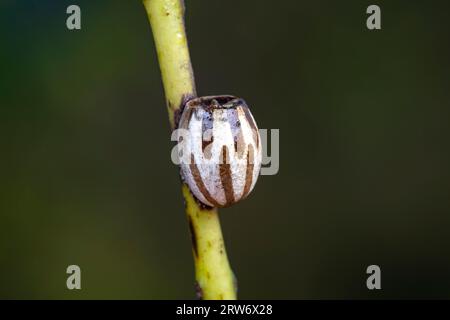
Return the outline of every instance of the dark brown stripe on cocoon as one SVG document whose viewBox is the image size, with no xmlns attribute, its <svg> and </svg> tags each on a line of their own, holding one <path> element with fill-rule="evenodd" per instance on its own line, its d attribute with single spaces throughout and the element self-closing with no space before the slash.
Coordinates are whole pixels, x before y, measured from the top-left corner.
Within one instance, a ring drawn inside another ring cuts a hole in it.
<svg viewBox="0 0 450 320">
<path fill-rule="evenodd" d="M 241 199 L 245 198 L 248 194 L 249 193 L 253 178 L 254 162 L 254 152 L 253 145 L 248 145 L 247 162 L 246 173 L 245 184 L 243 192 Z"/>
<path fill-rule="evenodd" d="M 227 146 L 223 146 L 222 149 L 222 154 L 219 172 L 220 172 L 220 177 L 225 194 L 226 202 L 227 204 L 231 204 L 235 202 L 234 191 L 232 182 L 232 178 L 230 161 Z"/>
</svg>

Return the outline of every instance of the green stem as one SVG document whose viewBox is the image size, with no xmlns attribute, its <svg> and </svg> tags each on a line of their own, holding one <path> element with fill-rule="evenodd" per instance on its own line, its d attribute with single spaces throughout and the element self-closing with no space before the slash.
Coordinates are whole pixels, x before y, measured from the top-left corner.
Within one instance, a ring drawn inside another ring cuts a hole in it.
<svg viewBox="0 0 450 320">
<path fill-rule="evenodd" d="M 184 4 L 182 0 L 143 0 L 149 19 L 153 33 L 166 97 L 170 123 L 173 130 L 176 125 L 176 118 L 187 99 L 197 96 L 186 36 L 184 22 Z M 217 209 L 206 209 L 200 206 L 189 190 L 186 184 L 182 184 L 182 190 L 186 206 L 186 212 L 191 232 L 197 284 L 200 297 L 204 299 L 236 299 L 235 279 L 229 264 L 225 248 Z"/>
</svg>

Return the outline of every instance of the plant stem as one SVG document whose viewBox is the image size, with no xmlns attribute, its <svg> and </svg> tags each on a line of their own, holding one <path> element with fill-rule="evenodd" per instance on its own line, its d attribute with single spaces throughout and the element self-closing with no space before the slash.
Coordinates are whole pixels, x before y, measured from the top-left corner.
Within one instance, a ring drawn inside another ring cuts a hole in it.
<svg viewBox="0 0 450 320">
<path fill-rule="evenodd" d="M 153 33 L 165 92 L 170 123 L 173 130 L 176 126 L 177 118 L 185 102 L 189 99 L 196 96 L 196 90 L 186 37 L 184 22 L 184 0 L 143 0 L 149 19 Z M 201 299 L 236 299 L 235 279 L 227 258 L 217 209 L 204 209 L 193 196 L 187 185 L 182 183 L 182 192 L 185 199 L 186 212 L 192 238 L 193 251 L 198 293 Z"/>
</svg>

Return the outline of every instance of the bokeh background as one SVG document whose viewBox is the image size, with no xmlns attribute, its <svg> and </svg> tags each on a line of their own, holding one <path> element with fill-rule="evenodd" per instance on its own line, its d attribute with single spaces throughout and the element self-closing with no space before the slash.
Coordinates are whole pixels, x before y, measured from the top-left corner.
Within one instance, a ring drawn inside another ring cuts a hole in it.
<svg viewBox="0 0 450 320">
<path fill-rule="evenodd" d="M 249 199 L 220 213 L 228 254 L 239 281 L 239 297 L 245 299 L 392 298 L 450 298 L 450 159 L 449 144 L 450 130 L 449 1 L 375 1 L 382 9 L 382 31 L 369 31 L 366 27 L 366 9 L 373 1 L 290 1 L 187 0 L 187 30 L 198 90 L 200 95 L 230 93 L 246 98 L 261 128 L 280 128 L 280 172 L 274 176 L 262 176 Z M 170 161 L 170 132 L 154 44 L 146 14 L 140 1 L 75 1 L 1 0 L 0 11 L 0 298 L 35 299 L 175 299 L 194 298 L 194 268 L 177 169 Z M 66 6 L 76 3 L 82 8 L 82 31 L 66 30 Z M 382 271 L 382 291 L 366 290 L 366 266 L 377 263 Z M 82 290 L 66 290 L 66 267 L 72 263 L 82 267 Z"/>
</svg>

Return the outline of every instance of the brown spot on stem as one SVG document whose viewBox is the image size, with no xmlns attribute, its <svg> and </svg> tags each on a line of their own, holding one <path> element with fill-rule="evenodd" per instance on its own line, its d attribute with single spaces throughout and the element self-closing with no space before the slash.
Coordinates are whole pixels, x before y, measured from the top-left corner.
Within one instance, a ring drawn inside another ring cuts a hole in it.
<svg viewBox="0 0 450 320">
<path fill-rule="evenodd" d="M 191 237 L 192 242 L 193 250 L 195 257 L 198 257 L 198 249 L 197 245 L 198 245 L 197 241 L 197 237 L 194 225 L 191 218 L 189 217 L 188 216 L 188 220 Z"/>
<path fill-rule="evenodd" d="M 199 282 L 195 282 L 195 290 L 197 298 L 197 299 L 202 300 L 203 300 L 203 291 L 199 284 L 197 283 Z"/>
</svg>

